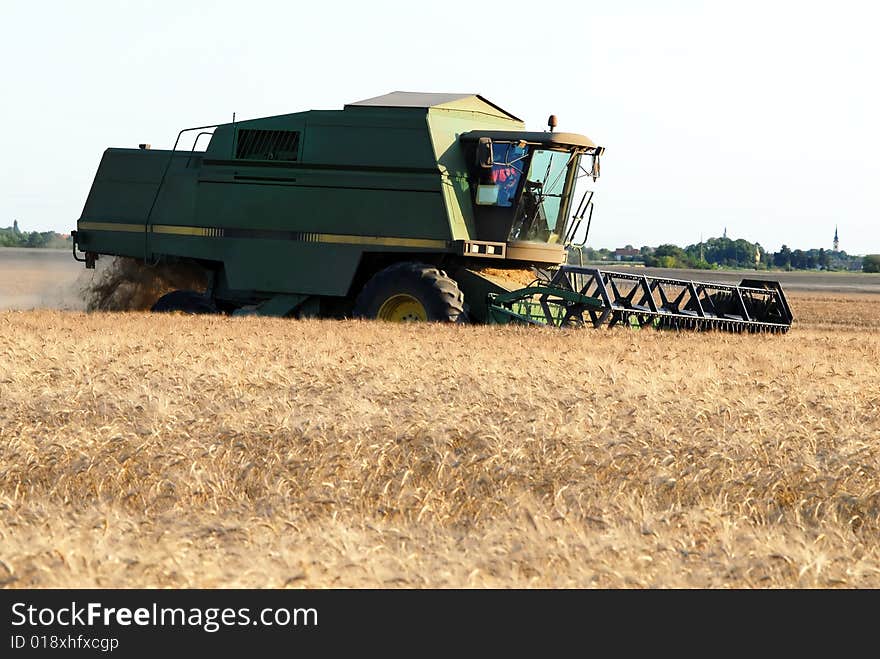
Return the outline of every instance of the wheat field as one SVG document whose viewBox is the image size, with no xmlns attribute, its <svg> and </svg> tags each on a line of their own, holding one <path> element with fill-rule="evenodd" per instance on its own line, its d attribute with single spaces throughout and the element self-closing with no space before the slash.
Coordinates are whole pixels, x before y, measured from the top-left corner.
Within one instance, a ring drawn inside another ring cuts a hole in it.
<svg viewBox="0 0 880 659">
<path fill-rule="evenodd" d="M 857 588 L 880 588 L 880 317 L 876 296 L 790 295 L 797 325 L 785 336 L 394 324 L 360 321 L 296 320 L 43 310 L 0 312 L 0 582 L 6 587 L 277 587 Z M 846 303 L 848 319 L 834 311 Z"/>
</svg>

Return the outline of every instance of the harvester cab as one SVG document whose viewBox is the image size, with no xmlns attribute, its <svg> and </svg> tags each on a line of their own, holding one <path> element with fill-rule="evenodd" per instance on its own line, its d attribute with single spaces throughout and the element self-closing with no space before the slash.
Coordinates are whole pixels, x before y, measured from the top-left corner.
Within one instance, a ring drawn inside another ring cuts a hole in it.
<svg viewBox="0 0 880 659">
<path fill-rule="evenodd" d="M 582 219 L 592 210 L 591 192 L 586 192 L 575 213 L 570 214 L 576 181 L 585 175 L 590 175 L 595 181 L 599 174 L 599 159 L 604 150 L 582 135 L 569 133 L 506 131 L 471 131 L 459 137 L 465 148 L 466 160 L 471 163 L 471 175 L 474 185 L 476 239 L 515 246 L 519 243 L 567 246 L 579 239 L 582 244 L 587 237 L 580 232 Z M 590 157 L 590 169 L 586 170 L 581 163 L 583 157 Z"/>
<path fill-rule="evenodd" d="M 583 242 L 590 229 L 592 192 L 572 203 L 577 180 L 586 176 L 596 179 L 604 149 L 582 134 L 557 132 L 554 116 L 547 132 L 526 131 L 523 120 L 476 94 L 394 92 L 343 106 L 343 110 L 314 110 L 182 130 L 171 150 L 109 148 L 104 152 L 74 234 L 74 257 L 93 268 L 98 254 L 128 257 L 149 265 L 180 263 L 201 268 L 208 276 L 207 290 L 169 292 L 152 306 L 157 311 L 248 313 L 283 316 L 316 316 L 489 323 L 521 322 L 565 326 L 584 324 L 787 331 L 792 319 L 778 283 L 750 279 L 739 287 L 630 275 L 567 265 L 567 247 Z M 177 148 L 184 133 L 210 138 L 204 151 Z M 531 271 L 535 274 L 529 286 L 513 277 L 499 277 L 489 271 Z"/>
</svg>

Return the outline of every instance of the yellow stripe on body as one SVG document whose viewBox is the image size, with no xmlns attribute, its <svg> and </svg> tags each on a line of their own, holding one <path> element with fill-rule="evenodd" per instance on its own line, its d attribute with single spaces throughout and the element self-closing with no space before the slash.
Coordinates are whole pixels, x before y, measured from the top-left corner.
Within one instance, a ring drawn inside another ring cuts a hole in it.
<svg viewBox="0 0 880 659">
<path fill-rule="evenodd" d="M 396 247 L 431 248 L 441 249 L 449 246 L 446 240 L 353 235 L 335 234 L 302 233 L 301 241 L 311 243 L 344 244 Z M 210 227 L 197 227 L 174 225 L 157 225 L 150 226 L 151 233 L 171 235 L 207 237 L 223 237 L 225 229 Z M 114 223 L 88 222 L 78 222 L 78 228 L 83 230 L 135 232 L 146 232 L 146 225 Z"/>
<path fill-rule="evenodd" d="M 335 234 L 315 234 L 314 242 L 324 243 L 341 244 L 376 245 L 380 246 L 403 247 L 436 248 L 443 248 L 447 247 L 447 242 L 443 240 L 429 239 L 398 238 L 392 237 L 379 237 Z"/>
<path fill-rule="evenodd" d="M 146 228 L 144 224 L 104 223 L 106 222 L 78 222 L 78 230 L 109 231 L 126 232 L 133 232 L 140 233 L 145 232 Z"/>
<path fill-rule="evenodd" d="M 152 225 L 151 230 L 153 233 L 177 235 L 198 236 L 210 236 L 212 229 L 203 227 L 192 227 L 173 225 Z"/>
</svg>

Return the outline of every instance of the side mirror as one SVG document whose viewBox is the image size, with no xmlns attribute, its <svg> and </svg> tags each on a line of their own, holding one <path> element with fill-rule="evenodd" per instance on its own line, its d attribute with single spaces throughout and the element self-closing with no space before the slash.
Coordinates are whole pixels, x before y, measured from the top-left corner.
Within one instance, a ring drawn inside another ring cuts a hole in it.
<svg viewBox="0 0 880 659">
<path fill-rule="evenodd" d="M 491 169 L 494 163 L 492 143 L 491 138 L 483 137 L 478 140 L 476 155 L 477 157 L 477 162 L 480 167 L 486 169 Z"/>
</svg>

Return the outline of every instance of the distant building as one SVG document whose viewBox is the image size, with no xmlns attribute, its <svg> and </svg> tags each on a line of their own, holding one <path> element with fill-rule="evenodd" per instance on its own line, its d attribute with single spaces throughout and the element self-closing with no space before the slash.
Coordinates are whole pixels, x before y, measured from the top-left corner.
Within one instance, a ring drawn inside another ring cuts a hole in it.
<svg viewBox="0 0 880 659">
<path fill-rule="evenodd" d="M 833 250 L 835 251 L 839 251 L 839 245 L 838 230 L 837 226 L 835 226 L 835 230 L 833 242 Z"/>
<path fill-rule="evenodd" d="M 641 251 L 635 248 L 631 245 L 627 245 L 624 247 L 615 249 L 612 255 L 614 259 L 618 261 L 631 260 L 641 257 Z"/>
</svg>

